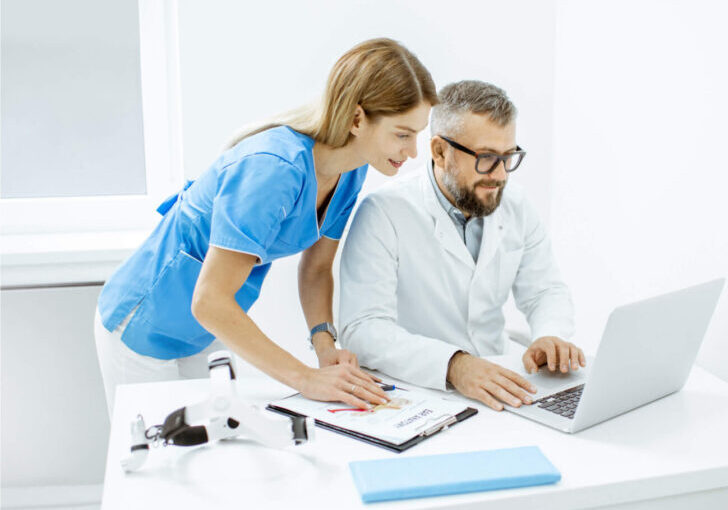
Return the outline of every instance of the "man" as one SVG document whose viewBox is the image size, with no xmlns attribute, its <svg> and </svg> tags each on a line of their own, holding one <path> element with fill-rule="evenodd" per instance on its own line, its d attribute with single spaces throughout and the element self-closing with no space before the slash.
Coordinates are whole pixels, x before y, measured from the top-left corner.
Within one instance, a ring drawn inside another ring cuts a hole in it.
<svg viewBox="0 0 728 510">
<path fill-rule="evenodd" d="M 583 352 L 567 340 L 573 335 L 573 307 L 569 291 L 560 278 L 543 225 L 517 185 L 508 181 L 508 174 L 517 169 L 525 154 L 516 143 L 516 109 L 502 89 L 480 81 L 463 81 L 446 86 L 439 94 L 441 103 L 433 108 L 431 122 L 431 161 L 426 170 L 382 188 L 364 199 L 354 220 L 342 254 L 340 316 L 342 346 L 357 354 L 360 364 L 425 387 L 446 389 L 449 383 L 466 396 L 476 399 L 499 411 L 503 402 L 515 406 L 532 403 L 533 386 L 517 374 L 480 357 L 504 353 L 507 343 L 502 308 L 512 289 L 517 307 L 526 315 L 534 340 L 522 358 L 528 373 L 547 363 L 549 370 L 565 372 L 586 366 Z"/>
</svg>

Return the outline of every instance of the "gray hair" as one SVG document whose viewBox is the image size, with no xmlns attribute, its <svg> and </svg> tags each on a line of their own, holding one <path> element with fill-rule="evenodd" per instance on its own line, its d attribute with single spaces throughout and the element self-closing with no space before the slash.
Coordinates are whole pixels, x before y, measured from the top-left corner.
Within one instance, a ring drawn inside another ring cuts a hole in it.
<svg viewBox="0 0 728 510">
<path fill-rule="evenodd" d="M 480 114 L 485 113 L 489 114 L 492 120 L 501 126 L 506 126 L 514 120 L 517 112 L 516 108 L 502 89 L 491 84 L 477 80 L 465 80 L 445 86 L 438 94 L 440 103 L 432 108 L 430 127 L 431 135 L 457 136 L 462 128 L 463 120 L 463 114 L 469 112 Z"/>
</svg>

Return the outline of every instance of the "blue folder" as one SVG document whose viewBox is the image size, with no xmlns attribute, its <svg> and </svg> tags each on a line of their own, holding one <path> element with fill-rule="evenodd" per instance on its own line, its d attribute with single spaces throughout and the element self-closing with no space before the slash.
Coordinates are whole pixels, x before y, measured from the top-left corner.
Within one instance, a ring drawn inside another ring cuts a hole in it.
<svg viewBox="0 0 728 510">
<path fill-rule="evenodd" d="M 536 446 L 516 448 L 423 456 L 352 462 L 349 464 L 355 484 L 364 503 L 512 488 L 556 483 L 562 476 Z"/>
</svg>

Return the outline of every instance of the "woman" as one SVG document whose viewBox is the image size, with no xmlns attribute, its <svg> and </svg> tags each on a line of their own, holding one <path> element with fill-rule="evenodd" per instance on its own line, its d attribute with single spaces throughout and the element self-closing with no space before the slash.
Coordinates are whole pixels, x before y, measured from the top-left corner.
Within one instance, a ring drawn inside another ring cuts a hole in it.
<svg viewBox="0 0 728 510">
<path fill-rule="evenodd" d="M 416 133 L 426 127 L 430 106 L 437 103 L 436 89 L 428 71 L 406 48 L 388 38 L 363 42 L 342 56 L 332 69 L 320 108 L 299 110 L 275 122 L 241 133 L 206 173 L 158 208 L 163 218 L 145 243 L 109 278 L 100 295 L 96 317 L 96 342 L 110 415 L 116 384 L 206 376 L 208 353 L 227 347 L 261 370 L 312 399 L 343 402 L 363 408 L 387 399 L 372 377 L 360 370 L 353 353 L 336 349 L 332 310 L 333 281 L 331 267 L 341 236 L 370 164 L 385 175 L 394 175 L 408 157 L 416 157 Z M 298 277 L 300 299 L 320 368 L 309 368 L 265 336 L 246 313 L 256 299 L 272 260 L 302 251 Z"/>
</svg>

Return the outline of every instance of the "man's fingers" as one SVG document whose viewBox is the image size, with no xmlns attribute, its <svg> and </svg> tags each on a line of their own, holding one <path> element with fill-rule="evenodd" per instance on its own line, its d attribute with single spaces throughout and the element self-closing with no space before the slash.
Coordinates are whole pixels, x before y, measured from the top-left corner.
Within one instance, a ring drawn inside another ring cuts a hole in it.
<svg viewBox="0 0 728 510">
<path fill-rule="evenodd" d="M 579 348 L 577 348 L 578 352 L 578 354 L 579 364 L 583 367 L 587 366 L 586 365 L 585 355 L 584 355 L 583 351 Z"/>
<path fill-rule="evenodd" d="M 495 397 L 501 401 L 510 405 L 514 407 L 520 407 L 521 403 L 521 400 L 515 396 L 511 394 L 496 382 L 491 379 L 484 387 L 488 392 L 490 394 Z"/>
<path fill-rule="evenodd" d="M 538 366 L 534 358 L 534 354 L 532 350 L 527 350 L 522 359 L 525 368 L 528 373 L 534 373 L 538 371 Z"/>
<path fill-rule="evenodd" d="M 518 374 L 512 371 L 507 369 L 503 369 L 500 374 L 502 376 L 512 381 L 522 388 L 523 388 L 533 393 L 537 392 L 537 388 L 524 378 Z"/>
<path fill-rule="evenodd" d="M 507 392 L 521 400 L 522 403 L 528 404 L 532 404 L 532 399 L 524 389 L 514 382 L 506 377 L 502 375 L 497 377 L 495 382 L 507 391 Z"/>
<path fill-rule="evenodd" d="M 578 370 L 579 366 L 578 348 L 572 344 L 570 344 L 570 361 L 571 369 L 574 370 Z"/>
<path fill-rule="evenodd" d="M 569 344 L 565 342 L 560 342 L 558 346 L 559 362 L 559 367 L 562 373 L 565 373 L 569 371 L 570 355 L 570 351 Z"/>
<path fill-rule="evenodd" d="M 499 402 L 484 389 L 482 388 L 478 388 L 473 396 L 480 401 L 492 409 L 496 411 L 503 411 L 503 405 Z"/>
<path fill-rule="evenodd" d="M 553 342 L 549 340 L 542 342 L 542 348 L 546 354 L 548 367 L 550 371 L 556 370 L 557 362 L 557 355 L 555 346 Z"/>
</svg>

